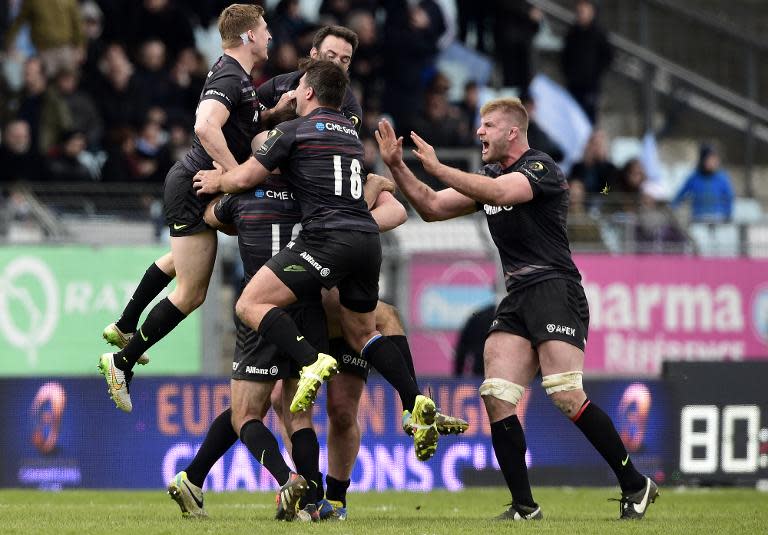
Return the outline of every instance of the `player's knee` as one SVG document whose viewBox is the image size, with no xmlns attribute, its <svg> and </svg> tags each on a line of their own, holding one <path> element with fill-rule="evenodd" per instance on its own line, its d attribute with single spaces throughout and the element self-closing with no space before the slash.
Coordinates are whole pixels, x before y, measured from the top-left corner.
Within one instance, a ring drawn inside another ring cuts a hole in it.
<svg viewBox="0 0 768 535">
<path fill-rule="evenodd" d="M 400 335 L 405 333 L 396 308 L 389 304 L 380 301 L 377 305 L 376 312 L 376 329 L 386 336 Z"/>
<path fill-rule="evenodd" d="M 524 394 L 525 388 L 521 385 L 499 378 L 488 378 L 483 381 L 479 388 L 479 392 L 484 402 L 489 418 L 495 420 L 515 414 L 517 405 Z"/>
<path fill-rule="evenodd" d="M 207 286 L 202 287 L 184 287 L 178 286 L 175 291 L 179 308 L 188 313 L 198 308 L 205 300 L 207 292 Z"/>
<path fill-rule="evenodd" d="M 577 370 L 563 373 L 548 375 L 542 377 L 542 386 L 552 401 L 562 413 L 571 418 L 578 412 L 586 397 L 582 385 L 582 372 Z"/>
<path fill-rule="evenodd" d="M 328 417 L 330 425 L 338 429 L 347 429 L 357 425 L 357 411 L 348 403 L 335 403 L 328 406 Z"/>
</svg>

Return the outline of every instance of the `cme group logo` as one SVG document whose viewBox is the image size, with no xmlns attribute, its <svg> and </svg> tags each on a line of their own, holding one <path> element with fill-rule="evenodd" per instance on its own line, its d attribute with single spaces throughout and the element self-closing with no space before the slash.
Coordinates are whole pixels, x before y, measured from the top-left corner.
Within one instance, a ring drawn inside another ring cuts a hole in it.
<svg viewBox="0 0 768 535">
<path fill-rule="evenodd" d="M 757 289 L 753 295 L 751 316 L 753 329 L 755 333 L 764 343 L 768 343 L 768 283 Z"/>
<path fill-rule="evenodd" d="M 325 129 L 326 128 L 324 123 L 320 122 L 316 122 L 315 127 L 318 131 L 323 132 Z"/>
<path fill-rule="evenodd" d="M 31 437 L 32 444 L 41 454 L 46 455 L 54 453 L 57 445 L 62 418 L 66 404 L 66 393 L 61 384 L 53 381 L 42 385 L 37 392 L 30 409 L 30 420 L 34 426 Z"/>
<path fill-rule="evenodd" d="M 29 365 L 37 364 L 38 349 L 46 344 L 53 334 L 59 320 L 59 293 L 55 278 L 48 266 L 40 258 L 30 257 L 19 257 L 8 263 L 0 273 L 0 336 L 13 346 L 25 353 Z"/>
<path fill-rule="evenodd" d="M 254 194 L 256 198 L 264 198 L 266 194 L 265 195 L 265 191 L 261 189 L 257 189 Z"/>
</svg>

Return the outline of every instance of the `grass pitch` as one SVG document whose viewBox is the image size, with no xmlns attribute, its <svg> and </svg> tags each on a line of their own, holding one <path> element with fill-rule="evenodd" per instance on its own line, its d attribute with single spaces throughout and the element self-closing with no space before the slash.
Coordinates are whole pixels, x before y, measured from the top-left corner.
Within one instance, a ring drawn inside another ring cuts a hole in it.
<svg viewBox="0 0 768 535">
<path fill-rule="evenodd" d="M 768 533 L 768 495 L 752 490 L 691 490 L 661 489 L 662 494 L 642 522 L 618 522 L 618 503 L 606 501 L 610 497 L 619 497 L 615 489 L 537 488 L 534 493 L 545 514 L 545 521 L 524 523 L 493 523 L 488 520 L 503 510 L 509 494 L 503 489 L 474 489 L 456 493 L 441 491 L 426 493 L 399 492 L 350 494 L 349 506 L 350 518 L 344 522 L 311 524 L 277 522 L 272 519 L 274 512 L 274 495 L 262 493 L 206 493 L 206 508 L 212 518 L 205 520 L 183 520 L 177 506 L 162 490 L 137 492 L 115 491 L 65 491 L 56 493 L 24 490 L 0 490 L 0 534 L 56 534 L 107 533 L 111 535 L 190 534 L 308 533 L 355 534 L 471 534 L 519 532 L 547 534 L 600 533 L 641 534 L 745 534 Z"/>
</svg>

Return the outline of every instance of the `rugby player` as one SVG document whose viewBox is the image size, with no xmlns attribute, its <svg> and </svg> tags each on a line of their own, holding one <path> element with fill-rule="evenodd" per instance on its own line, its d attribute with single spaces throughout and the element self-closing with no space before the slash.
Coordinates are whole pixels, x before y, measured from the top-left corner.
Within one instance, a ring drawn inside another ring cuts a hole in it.
<svg viewBox="0 0 768 535">
<path fill-rule="evenodd" d="M 414 153 L 426 171 L 449 186 L 438 193 L 417 179 L 402 160 L 402 142 L 386 119 L 380 122 L 376 135 L 382 158 L 403 193 L 425 221 L 441 221 L 484 210 L 492 237 L 500 255 L 508 294 L 499 305 L 484 347 L 485 379 L 479 388 L 491 423 L 493 448 L 513 499 L 510 508 L 496 518 L 500 520 L 533 520 L 543 518 L 541 509 L 532 496 L 525 460 L 526 444 L 516 407 L 530 381 L 541 370 L 543 387 L 552 401 L 577 426 L 614 471 L 621 487 L 620 512 L 621 519 L 641 519 L 658 494 L 657 484 L 636 470 L 609 416 L 588 398 L 582 387 L 584 350 L 588 333 L 589 311 L 578 270 L 572 260 L 566 230 L 569 195 L 567 180 L 549 155 L 530 148 L 527 141 L 528 115 L 518 99 L 496 99 L 481 108 L 481 125 L 476 132 L 482 144 L 482 160 L 486 165 L 478 175 L 442 165 L 431 146 L 413 131 L 410 136 L 416 146 Z"/>
<path fill-rule="evenodd" d="M 332 62 L 321 60 L 309 63 L 295 93 L 298 119 L 282 123 L 270 132 L 268 139 L 248 162 L 224 174 L 221 169 L 197 172 L 195 187 L 202 193 L 241 191 L 263 182 L 275 167 L 285 167 L 303 214 L 301 234 L 258 272 L 244 290 L 236 306 L 237 315 L 248 325 L 288 354 L 297 362 L 310 361 L 302 370 L 297 393 L 291 404 L 291 411 L 296 412 L 310 407 L 322 382 L 339 371 L 336 360 L 312 346 L 281 307 L 287 306 L 318 286 L 339 288 L 340 318 L 345 337 L 353 349 L 369 360 L 403 363 L 403 357 L 396 345 L 375 330 L 375 321 L 381 253 L 378 229 L 362 199 L 362 147 L 353 124 L 339 111 L 348 83 L 346 73 Z M 416 453 L 421 460 L 432 456 L 437 447 L 436 408 L 433 401 L 419 393 L 414 381 L 413 401 L 403 405 L 412 415 Z M 297 265 L 304 269 L 290 268 Z"/>
<path fill-rule="evenodd" d="M 201 94 L 196 115 L 194 140 L 190 151 L 170 169 L 166 178 L 164 192 L 165 217 L 170 229 L 171 250 L 177 282 L 176 289 L 152 308 L 138 332 L 139 336 L 131 336 L 121 351 L 103 354 L 99 360 L 99 369 L 106 379 L 109 394 L 119 409 L 129 413 L 132 409 L 129 388 L 133 367 L 147 349 L 164 337 L 204 301 L 217 250 L 216 232 L 204 223 L 203 214 L 210 197 L 196 195 L 192 188 L 192 178 L 198 170 L 211 168 L 214 160 L 225 170 L 232 169 L 249 157 L 251 140 L 259 130 L 259 106 L 257 94 L 250 75 L 253 66 L 266 60 L 268 44 L 271 38 L 260 6 L 233 3 L 222 11 L 218 23 L 224 53 L 211 68 Z M 164 287 L 170 279 L 156 264 L 145 274 L 154 280 L 148 287 Z M 137 300 L 131 314 L 134 318 L 134 326 L 117 323 L 121 333 L 131 333 L 145 304 Z"/>
</svg>

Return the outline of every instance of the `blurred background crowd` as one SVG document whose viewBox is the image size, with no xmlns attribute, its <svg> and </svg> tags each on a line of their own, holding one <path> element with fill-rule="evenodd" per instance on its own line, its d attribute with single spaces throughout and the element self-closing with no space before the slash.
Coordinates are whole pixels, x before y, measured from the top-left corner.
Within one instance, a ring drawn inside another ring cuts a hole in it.
<svg viewBox="0 0 768 535">
<path fill-rule="evenodd" d="M 595 222 L 596 217 L 631 221 L 635 251 L 673 250 L 686 242 L 686 232 L 669 217 L 670 209 L 686 204 L 688 221 L 712 224 L 732 221 L 738 194 L 722 164 L 723 139 L 690 136 L 688 145 L 674 156 L 674 178 L 659 162 L 655 135 L 666 128 L 651 117 L 642 128 L 602 118 L 603 90 L 617 51 L 599 17 L 604 6 L 592 0 L 544 1 L 551 14 L 566 9 L 566 19 L 546 16 L 541 2 L 522 0 L 281 0 L 263 2 L 273 39 L 269 61 L 251 73 L 258 84 L 278 74 L 296 70 L 297 60 L 308 54 L 314 32 L 324 24 L 342 24 L 356 31 L 361 41 L 349 69 L 353 86 L 364 111 L 363 137 L 368 169 L 375 169 L 377 158 L 372 132 L 379 117 L 390 116 L 400 133 L 415 130 L 438 148 L 474 148 L 479 106 L 494 95 L 517 95 L 524 101 L 532 120 L 529 136 L 531 146 L 551 154 L 568 174 L 572 189 L 571 228 L 574 239 L 592 243 L 597 250 L 615 247 Z M 0 186 L 19 181 L 53 184 L 161 184 L 168 169 L 190 146 L 195 107 L 209 66 L 221 52 L 216 25 L 217 14 L 231 2 L 221 0 L 0 0 L 0 42 L 4 47 L 0 85 Z M 141 216 L 159 214 L 156 191 L 142 202 Z M 22 202 L 11 202 L 5 217 L 19 218 L 31 209 Z M 610 137 L 638 133 L 630 149 Z M 608 82 L 608 92 L 619 96 L 626 89 Z M 744 197 L 755 201 L 751 178 Z M 749 208 L 761 210 L 759 200 Z"/>
</svg>

